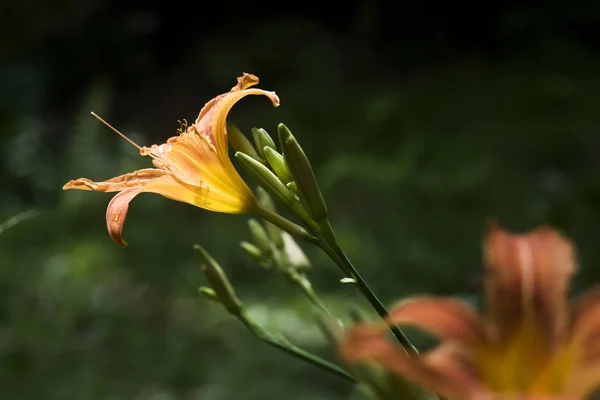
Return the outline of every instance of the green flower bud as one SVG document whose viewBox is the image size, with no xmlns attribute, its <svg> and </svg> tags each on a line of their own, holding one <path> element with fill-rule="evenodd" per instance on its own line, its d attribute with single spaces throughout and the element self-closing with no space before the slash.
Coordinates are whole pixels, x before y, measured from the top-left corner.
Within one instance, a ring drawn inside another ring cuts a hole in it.
<svg viewBox="0 0 600 400">
<path fill-rule="evenodd" d="M 201 246 L 196 244 L 194 245 L 194 249 L 200 257 L 202 265 L 202 270 L 205 274 L 216 296 L 231 314 L 238 315 L 242 309 L 242 305 L 240 301 L 237 297 L 232 286 L 224 272 L 219 265 Z"/>
<path fill-rule="evenodd" d="M 247 173 L 262 187 L 272 196 L 284 204 L 292 204 L 295 200 L 294 196 L 287 187 L 283 185 L 277 176 L 262 164 L 244 153 L 236 152 L 235 157 Z"/>
<path fill-rule="evenodd" d="M 221 300 L 213 289 L 208 287 L 201 287 L 198 289 L 200 293 L 210 300 L 218 303 L 222 304 Z"/>
<path fill-rule="evenodd" d="M 251 258 L 255 261 L 260 262 L 262 262 L 265 258 L 263 253 L 258 247 L 251 243 L 245 241 L 241 241 L 240 245 L 243 251 Z"/>
<path fill-rule="evenodd" d="M 269 147 L 275 149 L 276 147 L 274 140 L 271 137 L 264 129 L 260 128 L 252 128 L 251 130 L 256 148 L 261 157 L 265 158 L 264 151 L 264 147 Z"/>
<path fill-rule="evenodd" d="M 282 232 L 282 237 L 284 244 L 284 250 L 287 256 L 289 262 L 292 267 L 299 269 L 309 269 L 311 265 L 309 260 L 303 251 L 292 236 L 286 232 Z"/>
<path fill-rule="evenodd" d="M 276 174 L 284 184 L 290 183 L 293 179 L 289 170 L 286 164 L 282 155 L 272 148 L 266 146 L 263 148 L 263 152 L 267 161 Z"/>
<path fill-rule="evenodd" d="M 275 205 L 273 202 L 271 197 L 262 187 L 258 186 L 256 191 L 259 202 L 267 209 L 268 209 L 272 211 L 276 211 Z"/>
<path fill-rule="evenodd" d="M 272 252 L 271 241 L 265 229 L 261 223 L 255 219 L 248 219 L 248 225 L 253 238 L 257 246 L 262 253 L 268 254 Z"/>
<path fill-rule="evenodd" d="M 227 129 L 228 137 L 232 147 L 237 151 L 244 153 L 257 160 L 261 162 L 265 162 L 259 155 L 252 144 L 248 139 L 236 126 L 229 122 L 227 122 Z"/>
<path fill-rule="evenodd" d="M 278 129 L 279 137 L 286 162 L 297 187 L 297 193 L 301 201 L 308 213 L 315 221 L 320 222 L 326 219 L 328 214 L 326 205 L 321 192 L 319 188 L 311 165 L 303 150 L 287 127 L 283 124 L 279 124 Z"/>
</svg>

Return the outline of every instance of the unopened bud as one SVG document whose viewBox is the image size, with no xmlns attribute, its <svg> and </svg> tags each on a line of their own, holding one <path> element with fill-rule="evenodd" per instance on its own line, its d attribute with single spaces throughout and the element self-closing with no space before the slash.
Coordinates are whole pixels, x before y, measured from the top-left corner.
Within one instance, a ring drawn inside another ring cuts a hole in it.
<svg viewBox="0 0 600 400">
<path fill-rule="evenodd" d="M 244 153 L 257 160 L 261 162 L 265 162 L 259 155 L 252 144 L 249 140 L 236 126 L 229 122 L 227 122 L 227 132 L 229 140 L 234 150 Z"/>
<path fill-rule="evenodd" d="M 272 251 L 270 239 L 263 225 L 257 220 L 252 218 L 248 220 L 248 225 L 256 246 L 262 251 L 260 252 L 268 254 Z"/>
<path fill-rule="evenodd" d="M 202 265 L 202 270 L 205 274 L 215 294 L 221 302 L 230 313 L 235 315 L 239 314 L 242 309 L 242 304 L 235 294 L 234 290 L 224 272 L 216 261 L 199 245 L 194 245 L 194 248 L 200 257 Z"/>
<path fill-rule="evenodd" d="M 264 146 L 263 152 L 267 161 L 276 174 L 284 184 L 290 183 L 293 179 L 289 170 L 286 164 L 282 155 L 272 148 Z"/>
<path fill-rule="evenodd" d="M 260 262 L 262 262 L 265 258 L 262 251 L 256 246 L 253 244 L 245 241 L 241 241 L 240 245 L 243 251 L 251 258 L 255 261 Z"/>
<path fill-rule="evenodd" d="M 311 165 L 306 155 L 301 147 L 287 127 L 283 124 L 279 124 L 278 129 L 279 137 L 287 165 L 297 186 L 297 193 L 308 213 L 315 221 L 320 222 L 326 219 L 328 214 L 326 205 L 319 187 Z"/>
<path fill-rule="evenodd" d="M 276 211 L 275 205 L 273 202 L 271 197 L 262 187 L 258 186 L 256 191 L 257 197 L 260 203 L 266 208 L 272 211 Z"/>
<path fill-rule="evenodd" d="M 260 128 L 251 128 L 252 133 L 254 142 L 257 150 L 261 157 L 265 158 L 264 147 L 276 148 L 275 142 L 268 133 L 264 129 Z"/>
<path fill-rule="evenodd" d="M 298 269 L 307 269 L 311 267 L 310 262 L 303 251 L 292 236 L 286 232 L 282 232 L 282 237 L 284 244 L 284 250 L 286 254 L 290 264 L 294 267 Z"/>
<path fill-rule="evenodd" d="M 244 153 L 236 152 L 235 157 L 240 163 L 244 169 L 251 177 L 254 180 L 272 196 L 284 204 L 292 204 L 295 200 L 294 196 L 287 187 L 283 185 L 277 176 L 262 164 Z"/>
<path fill-rule="evenodd" d="M 198 289 L 200 293 L 210 300 L 218 303 L 222 304 L 221 300 L 213 289 L 208 287 L 201 287 Z"/>
</svg>

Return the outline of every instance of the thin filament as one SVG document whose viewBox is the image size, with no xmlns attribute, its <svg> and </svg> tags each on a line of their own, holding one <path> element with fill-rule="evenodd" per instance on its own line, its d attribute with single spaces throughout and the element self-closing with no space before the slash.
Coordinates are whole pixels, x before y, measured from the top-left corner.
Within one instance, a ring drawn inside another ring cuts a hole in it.
<svg viewBox="0 0 600 400">
<path fill-rule="evenodd" d="M 129 143 L 141 151 L 142 149 L 143 148 L 130 139 L 125 135 L 115 128 L 94 112 L 92 110 L 91 115 L 92 115 L 112 130 L 124 139 Z M 153 158 L 158 158 L 158 157 L 151 153 L 149 155 Z"/>
</svg>

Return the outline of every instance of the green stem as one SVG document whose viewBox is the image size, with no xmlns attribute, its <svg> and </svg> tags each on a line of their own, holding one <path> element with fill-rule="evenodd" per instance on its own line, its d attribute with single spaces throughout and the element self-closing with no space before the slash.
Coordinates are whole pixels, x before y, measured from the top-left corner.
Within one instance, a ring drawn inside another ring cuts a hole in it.
<svg viewBox="0 0 600 400">
<path fill-rule="evenodd" d="M 278 337 L 272 334 L 267 331 L 248 316 L 244 310 L 237 317 L 258 339 L 295 357 L 352 382 L 356 382 L 356 378 L 340 367 L 321 358 L 311 353 L 305 351 L 290 343 L 282 337 Z"/>
<path fill-rule="evenodd" d="M 359 290 L 384 321 L 389 315 L 387 309 L 370 288 L 339 246 L 333 247 L 321 240 L 318 245 L 338 266 L 354 280 Z M 411 354 L 418 354 L 416 348 L 412 345 L 408 339 L 397 325 L 390 325 L 390 329 L 394 335 L 407 352 Z"/>
<path fill-rule="evenodd" d="M 327 242 L 313 235 L 300 226 L 288 220 L 276 213 L 259 205 L 256 211 L 258 215 L 295 237 L 305 240 L 318 246 L 346 273 L 355 280 L 359 290 L 376 311 L 382 319 L 386 319 L 389 315 L 387 310 L 352 264 L 343 251 L 335 242 L 333 231 L 330 227 L 326 232 L 332 237 Z M 390 329 L 396 338 L 409 354 L 418 354 L 416 349 L 407 338 L 397 325 L 390 325 Z M 313 225 L 317 225 L 315 234 L 322 233 L 320 228 L 313 220 L 302 220 L 313 231 Z M 334 248 L 330 243 L 334 242 Z"/>
<path fill-rule="evenodd" d="M 305 229 L 301 226 L 292 222 L 278 214 L 266 208 L 259 204 L 256 210 L 255 209 L 256 214 L 274 225 L 287 232 L 294 237 L 300 239 L 305 240 L 311 243 L 316 244 L 320 241 L 318 238 L 312 235 Z"/>
</svg>

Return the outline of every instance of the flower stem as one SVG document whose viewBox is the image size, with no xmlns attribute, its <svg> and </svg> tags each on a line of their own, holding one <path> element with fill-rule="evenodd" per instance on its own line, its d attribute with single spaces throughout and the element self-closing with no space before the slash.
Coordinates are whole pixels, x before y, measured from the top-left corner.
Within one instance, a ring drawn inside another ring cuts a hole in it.
<svg viewBox="0 0 600 400">
<path fill-rule="evenodd" d="M 339 246 L 332 247 L 331 245 L 323 241 L 319 241 L 318 246 L 346 273 L 354 280 L 359 290 L 384 321 L 390 315 L 383 304 L 370 288 Z M 397 325 L 389 325 L 390 329 L 399 342 L 409 354 L 418 354 L 418 352 L 401 330 Z"/>
<path fill-rule="evenodd" d="M 319 239 L 311 234 L 305 229 L 301 226 L 292 222 L 278 214 L 266 208 L 261 205 L 258 205 L 255 211 L 256 214 L 274 225 L 287 232 L 295 238 L 305 240 L 316 245 L 319 241 Z"/>
<path fill-rule="evenodd" d="M 382 319 L 386 319 L 389 315 L 388 311 L 356 269 L 336 242 L 332 229 L 328 222 L 323 225 L 328 238 L 324 238 L 315 236 L 302 227 L 290 221 L 276 213 L 264 207 L 260 206 L 256 210 L 257 214 L 269 222 L 297 238 L 305 240 L 318 246 L 347 274 L 354 280 L 360 291 L 366 299 L 376 311 Z M 390 325 L 390 329 L 399 342 L 409 354 L 418 354 L 417 350 L 410 342 L 397 325 Z M 302 221 L 309 226 L 310 231 L 312 225 L 316 225 L 319 232 L 313 232 L 316 234 L 323 233 L 321 227 L 313 221 Z"/>
<path fill-rule="evenodd" d="M 237 316 L 242 323 L 260 340 L 291 355 L 295 357 L 352 382 L 356 381 L 355 377 L 340 367 L 300 348 L 292 344 L 283 337 L 274 335 L 267 331 L 260 325 L 250 318 L 246 312 L 242 311 Z"/>
</svg>

